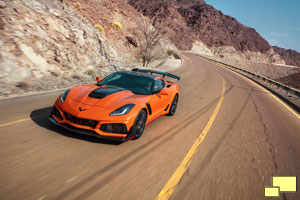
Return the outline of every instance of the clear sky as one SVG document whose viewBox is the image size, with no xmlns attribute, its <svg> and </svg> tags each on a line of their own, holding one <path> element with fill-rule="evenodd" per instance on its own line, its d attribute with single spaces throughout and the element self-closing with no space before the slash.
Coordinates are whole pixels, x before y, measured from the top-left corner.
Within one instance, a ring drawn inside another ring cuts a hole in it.
<svg viewBox="0 0 300 200">
<path fill-rule="evenodd" d="M 206 3 L 223 12 L 223 14 L 229 15 L 237 19 L 241 23 L 245 25 L 256 29 L 257 32 L 273 46 L 278 46 L 283 48 L 296 50 L 300 53 L 300 0 L 205 0 Z"/>
</svg>

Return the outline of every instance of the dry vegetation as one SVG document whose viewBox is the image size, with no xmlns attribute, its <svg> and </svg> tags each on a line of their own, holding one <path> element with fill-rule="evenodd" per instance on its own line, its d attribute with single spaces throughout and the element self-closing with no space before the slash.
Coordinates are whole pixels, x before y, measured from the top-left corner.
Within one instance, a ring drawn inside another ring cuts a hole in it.
<svg viewBox="0 0 300 200">
<path fill-rule="evenodd" d="M 152 27 L 152 23 L 149 22 L 145 20 L 140 24 L 140 26 L 134 29 L 134 32 L 137 38 L 138 42 L 138 51 L 139 55 L 137 56 L 142 59 L 143 67 L 146 67 L 156 58 L 155 53 L 156 48 L 160 45 L 158 44 L 165 34 L 165 30 L 161 27 L 157 28 Z"/>
<path fill-rule="evenodd" d="M 104 37 L 108 38 L 111 42 L 123 55 L 127 57 L 129 63 L 134 62 L 138 62 L 143 64 L 143 66 L 147 66 L 152 61 L 167 56 L 167 49 L 171 49 L 173 51 L 177 48 L 164 38 L 164 42 L 161 42 L 163 34 L 162 30 L 158 28 L 156 29 L 152 26 L 152 22 L 141 14 L 139 13 L 124 0 L 111 1 L 107 0 L 91 0 L 87 1 L 81 0 L 64 0 L 65 5 L 77 11 L 101 32 Z M 159 46 L 166 46 L 166 48 L 159 48 Z"/>
</svg>

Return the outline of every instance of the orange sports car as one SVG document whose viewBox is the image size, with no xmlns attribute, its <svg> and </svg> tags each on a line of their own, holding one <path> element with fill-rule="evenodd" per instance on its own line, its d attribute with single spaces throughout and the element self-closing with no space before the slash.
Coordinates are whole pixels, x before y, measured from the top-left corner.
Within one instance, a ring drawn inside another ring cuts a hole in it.
<svg viewBox="0 0 300 200">
<path fill-rule="evenodd" d="M 159 117 L 165 115 L 174 115 L 176 110 L 179 97 L 179 88 L 177 84 L 163 79 L 166 76 L 180 80 L 180 77 L 169 73 L 152 70 L 133 69 L 132 71 L 123 71 L 112 73 L 102 80 L 97 76 L 97 84 L 82 85 L 73 87 L 65 91 L 56 101 L 53 107 L 49 120 L 55 124 L 62 127 L 78 133 L 95 136 L 100 138 L 117 140 L 122 141 L 126 141 L 132 139 L 137 139 L 141 137 L 144 131 L 145 126 L 152 122 Z M 162 77 L 153 75 L 153 74 L 162 75 Z"/>
</svg>

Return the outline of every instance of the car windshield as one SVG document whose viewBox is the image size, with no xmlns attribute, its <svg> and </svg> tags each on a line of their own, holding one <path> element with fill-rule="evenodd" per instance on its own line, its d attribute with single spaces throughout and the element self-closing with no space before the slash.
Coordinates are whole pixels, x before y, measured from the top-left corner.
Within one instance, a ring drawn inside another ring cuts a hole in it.
<svg viewBox="0 0 300 200">
<path fill-rule="evenodd" d="M 132 93 L 137 94 L 144 95 L 148 95 L 152 94 L 154 80 L 145 76 L 143 76 L 135 74 L 120 72 L 116 72 L 111 74 L 102 80 L 98 85 L 101 86 L 107 85 L 112 86 L 123 88 L 131 91 Z"/>
</svg>

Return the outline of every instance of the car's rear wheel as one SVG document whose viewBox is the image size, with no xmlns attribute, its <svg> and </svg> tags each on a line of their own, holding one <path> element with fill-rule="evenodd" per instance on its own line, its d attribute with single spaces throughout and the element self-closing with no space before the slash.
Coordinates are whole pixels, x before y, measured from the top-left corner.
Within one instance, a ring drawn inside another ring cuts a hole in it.
<svg viewBox="0 0 300 200">
<path fill-rule="evenodd" d="M 138 114 L 135 120 L 135 122 L 132 128 L 131 129 L 133 137 L 133 139 L 137 139 L 141 137 L 144 131 L 144 130 L 146 123 L 147 115 L 145 111 L 143 110 L 141 110 Z"/>
<path fill-rule="evenodd" d="M 178 95 L 176 94 L 173 99 L 169 112 L 167 115 L 169 116 L 173 116 L 175 114 L 177 107 L 178 99 Z"/>
</svg>

